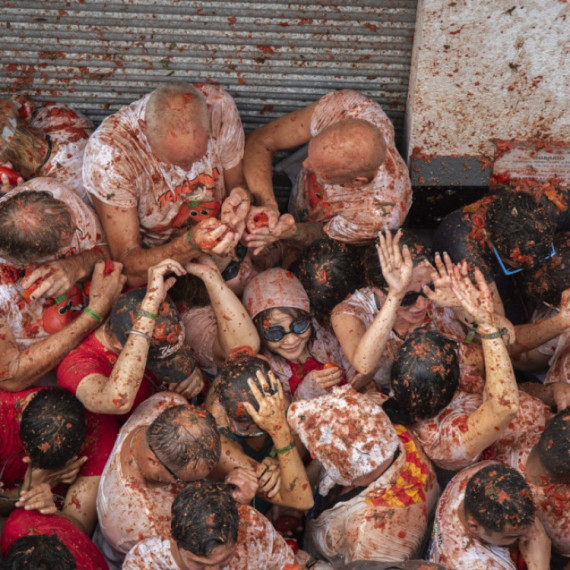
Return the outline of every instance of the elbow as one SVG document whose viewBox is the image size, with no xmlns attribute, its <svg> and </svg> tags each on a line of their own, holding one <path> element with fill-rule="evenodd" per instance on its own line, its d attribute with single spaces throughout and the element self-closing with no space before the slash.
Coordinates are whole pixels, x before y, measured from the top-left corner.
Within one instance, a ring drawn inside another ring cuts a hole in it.
<svg viewBox="0 0 570 570">
<path fill-rule="evenodd" d="M 504 395 L 497 397 L 494 401 L 494 406 L 497 417 L 501 419 L 501 424 L 505 426 L 515 419 L 519 412 L 519 401 L 518 394 L 513 394 L 511 395 Z"/>
</svg>

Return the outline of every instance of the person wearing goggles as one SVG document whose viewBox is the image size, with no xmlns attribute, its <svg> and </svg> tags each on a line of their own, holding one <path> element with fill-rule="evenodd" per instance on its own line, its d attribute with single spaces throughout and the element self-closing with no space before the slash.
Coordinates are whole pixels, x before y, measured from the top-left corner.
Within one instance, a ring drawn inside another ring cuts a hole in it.
<svg viewBox="0 0 570 570">
<path fill-rule="evenodd" d="M 357 290 L 349 297 L 334 308 L 331 318 L 331 324 L 345 354 L 352 365 L 364 377 L 373 378 L 380 389 L 389 391 L 390 371 L 395 354 L 408 333 L 420 328 L 435 330 L 458 341 L 465 339 L 465 332 L 458 318 L 463 313 L 461 304 L 451 290 L 448 270 L 441 257 L 436 254 L 436 268 L 430 263 L 431 255 L 425 244 L 414 234 L 400 230 L 393 236 L 391 232 L 380 234 L 377 247 L 370 246 L 364 253 L 363 262 L 368 286 Z M 467 358 L 467 352 L 473 355 L 473 362 L 480 362 L 481 346 L 476 343 L 462 350 L 463 357 Z M 474 368 L 472 377 L 479 383 L 478 368 Z M 444 255 L 444 261 L 449 265 L 449 258 Z"/>
<path fill-rule="evenodd" d="M 274 372 L 280 379 L 285 392 L 296 398 L 310 398 L 323 395 L 333 387 L 346 382 L 345 370 L 351 372 L 350 365 L 344 358 L 338 342 L 332 333 L 323 327 L 312 317 L 309 298 L 301 283 L 292 273 L 280 268 L 273 268 L 258 275 L 246 286 L 242 300 L 257 329 L 261 342 L 263 355 L 268 359 Z"/>
</svg>

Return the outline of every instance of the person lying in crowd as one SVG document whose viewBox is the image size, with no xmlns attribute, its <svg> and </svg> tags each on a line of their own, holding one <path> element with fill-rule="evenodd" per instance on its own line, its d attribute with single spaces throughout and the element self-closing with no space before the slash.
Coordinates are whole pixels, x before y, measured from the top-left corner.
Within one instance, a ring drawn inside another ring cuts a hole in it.
<svg viewBox="0 0 570 570">
<path fill-rule="evenodd" d="M 167 296 L 168 289 L 174 284 L 175 277 L 164 278 L 167 274 L 182 275 L 185 271 L 176 261 L 167 259 L 150 268 L 147 288 L 132 289 L 120 296 L 106 321 L 63 359 L 57 369 L 58 384 L 74 393 L 91 412 L 103 414 L 126 415 L 148 397 L 160 389 L 167 389 L 181 394 L 191 400 L 202 391 L 204 384 L 202 376 L 191 349 L 184 344 L 184 327 L 174 303 Z"/>
<path fill-rule="evenodd" d="M 481 462 L 458 473 L 447 486 L 440 499 L 436 513 L 431 544 L 428 559 L 443 565 L 449 570 L 485 570 L 492 568 L 507 570 L 516 570 L 516 552 L 510 552 L 509 547 L 518 548 L 528 570 L 548 570 L 550 566 L 550 542 L 536 514 L 531 490 L 521 474 L 516 470 L 499 463 Z"/>
<path fill-rule="evenodd" d="M 428 526 L 429 517 L 435 506 L 439 489 L 434 470 L 410 432 L 404 426 L 393 426 L 384 411 L 365 395 L 358 393 L 350 386 L 334 387 L 331 393 L 314 399 L 294 402 L 289 408 L 287 417 L 292 429 L 319 464 L 307 468 L 317 473 L 318 490 L 315 494 L 315 506 L 309 514 L 305 535 L 304 549 L 323 558 L 335 567 L 357 560 L 400 561 L 416 556 L 421 552 Z"/>
<path fill-rule="evenodd" d="M 215 419 L 220 436 L 222 449 L 220 461 L 213 475 L 220 477 L 230 472 L 237 466 L 253 469 L 259 479 L 258 496 L 265 501 L 301 510 L 310 508 L 313 502 L 304 466 L 286 418 L 286 401 L 281 383 L 277 380 L 266 360 L 246 355 L 241 355 L 223 365 L 209 392 L 206 406 Z"/>
<path fill-rule="evenodd" d="M 525 302 L 514 292 L 512 276 L 539 266 L 556 254 L 553 244 L 555 230 L 568 229 L 567 206 L 560 210 L 560 201 L 551 194 L 541 194 L 537 196 L 499 185 L 492 188 L 487 196 L 448 215 L 437 228 L 433 237 L 434 251 L 447 252 L 455 264 L 465 260 L 472 266 L 480 268 L 491 287 L 497 312 L 504 314 L 516 325 L 528 321 L 525 309 Z M 566 194 L 561 201 L 567 204 L 568 198 Z"/>
<path fill-rule="evenodd" d="M 5 392 L 0 394 L 2 436 L 0 445 L 1 479 L 3 487 L 0 493 L 0 508 L 5 516 L 15 506 L 29 509 L 38 506 L 41 513 L 52 515 L 53 497 L 49 496 L 43 505 L 34 505 L 34 501 L 41 486 L 46 484 L 62 497 L 61 514 L 70 519 L 86 534 L 91 535 L 96 521 L 96 496 L 101 474 L 114 444 L 118 429 L 116 422 L 111 418 L 102 418 L 86 412 L 83 406 L 75 396 L 60 388 L 34 388 L 14 394 Z"/>
<path fill-rule="evenodd" d="M 47 178 L 35 178 L 0 198 L 0 389 L 11 391 L 22 390 L 32 385 L 55 367 L 60 360 L 98 326 L 115 302 L 126 280 L 121 275 L 122 265 L 118 263 L 110 274 L 104 274 L 103 260 L 106 254 L 101 228 L 94 212 L 58 180 Z M 79 284 L 93 274 L 88 303 L 82 313 L 84 292 Z"/>
<path fill-rule="evenodd" d="M 85 147 L 94 127 L 91 121 L 80 112 L 64 104 L 52 102 L 44 103 L 38 110 L 31 100 L 23 98 L 0 99 L 0 165 L 9 169 L 0 174 L 1 192 L 6 193 L 14 186 L 35 177 L 53 177 L 69 186 L 75 194 L 89 204 L 87 193 L 83 185 L 82 172 L 83 158 Z"/>
<path fill-rule="evenodd" d="M 306 398 L 324 394 L 332 387 L 346 382 L 345 369 L 351 378 L 353 370 L 343 354 L 339 344 L 333 333 L 320 325 L 312 316 L 308 296 L 300 282 L 292 273 L 280 268 L 272 268 L 258 275 L 248 283 L 243 294 L 242 301 L 255 325 L 261 342 L 263 354 L 270 364 L 273 372 L 279 379 L 285 392 L 289 397 Z"/>
<path fill-rule="evenodd" d="M 352 243 L 360 243 L 374 239 L 379 231 L 399 228 L 402 224 L 412 203 L 411 183 L 406 165 L 396 149 L 394 139 L 394 128 L 386 114 L 376 102 L 355 91 L 342 90 L 330 93 L 307 107 L 288 114 L 258 129 L 248 136 L 244 160 L 244 172 L 247 183 L 256 200 L 256 207 L 252 208 L 248 217 L 246 243 L 257 252 L 276 240 L 289 239 L 294 244 L 305 245 L 325 235 L 337 240 Z M 280 216 L 272 185 L 272 157 L 275 152 L 293 148 L 308 143 L 307 156 L 303 163 L 290 199 L 289 213 Z M 260 215 L 267 223 L 259 224 Z"/>
<path fill-rule="evenodd" d="M 458 317 L 464 317 L 461 305 L 451 290 L 449 276 L 441 259 L 436 255 L 437 269 L 432 266 L 430 252 L 422 241 L 411 233 L 403 233 L 400 229 L 393 238 L 390 232 L 379 236 L 379 247 L 369 246 L 362 257 L 368 286 L 358 290 L 334 308 L 331 318 L 333 329 L 347 358 L 357 371 L 365 377 L 372 377 L 379 388 L 388 391 L 390 383 L 390 371 L 395 354 L 407 334 L 419 328 L 426 328 L 437 331 L 460 342 L 460 359 L 463 381 L 473 384 L 468 391 L 481 391 L 483 384 L 480 374 L 482 367 L 480 343 L 463 343 L 466 333 Z"/>
<path fill-rule="evenodd" d="M 213 417 L 205 410 L 189 404 L 182 395 L 170 392 L 162 392 L 152 396 L 140 404 L 121 429 L 102 476 L 97 497 L 97 510 L 99 523 L 93 540 L 103 553 L 110 567 L 119 569 L 126 554 L 135 544 L 144 538 L 158 536 L 168 537 L 170 532 L 170 511 L 172 503 L 177 494 L 188 482 L 200 480 L 208 476 L 220 459 L 220 440 Z M 257 479 L 253 473 L 245 469 L 235 469 L 226 478 L 226 482 L 236 484 L 234 495 L 239 502 L 248 503 L 253 497 L 257 488 Z"/>
<path fill-rule="evenodd" d="M 0 545 L 3 559 L 0 563 L 0 568 L 8 570 L 19 568 L 38 568 L 65 570 L 108 570 L 108 566 L 102 554 L 86 534 L 64 516 L 56 514 L 44 515 L 22 509 L 18 509 L 10 515 L 4 527 L 0 541 Z"/>
<path fill-rule="evenodd" d="M 123 570 L 161 570 L 165 568 L 185 570 L 196 568 L 216 568 L 222 570 L 250 570 L 255 569 L 282 570 L 296 561 L 293 551 L 264 516 L 252 507 L 237 503 L 232 494 L 231 485 L 206 480 L 189 483 L 177 496 L 172 505 L 171 533 L 169 537 L 158 536 L 145 539 L 132 548 L 124 560 Z"/>
<path fill-rule="evenodd" d="M 124 264 L 129 284 L 136 287 L 145 283 L 148 268 L 169 257 L 184 265 L 202 252 L 224 255 L 225 266 L 232 261 L 232 253 L 245 227 L 245 217 L 250 207 L 250 193 L 243 188 L 242 160 L 244 141 L 243 129 L 235 104 L 230 95 L 216 85 L 173 82 L 162 85 L 149 94 L 105 119 L 90 139 L 85 151 L 83 175 L 85 186 L 91 195 L 109 241 L 112 257 Z"/>
</svg>

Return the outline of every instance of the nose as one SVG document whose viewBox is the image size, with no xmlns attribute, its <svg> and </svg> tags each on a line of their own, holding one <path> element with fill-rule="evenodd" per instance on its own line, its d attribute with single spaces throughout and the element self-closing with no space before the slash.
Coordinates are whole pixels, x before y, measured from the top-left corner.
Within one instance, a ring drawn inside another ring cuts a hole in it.
<svg viewBox="0 0 570 570">
<path fill-rule="evenodd" d="M 309 157 L 307 155 L 307 158 L 303 161 L 302 165 L 305 169 L 309 170 L 311 169 L 311 165 Z"/>
<path fill-rule="evenodd" d="M 419 295 L 414 306 L 415 308 L 423 310 L 427 308 L 428 303 L 428 299 L 422 295 Z"/>
</svg>

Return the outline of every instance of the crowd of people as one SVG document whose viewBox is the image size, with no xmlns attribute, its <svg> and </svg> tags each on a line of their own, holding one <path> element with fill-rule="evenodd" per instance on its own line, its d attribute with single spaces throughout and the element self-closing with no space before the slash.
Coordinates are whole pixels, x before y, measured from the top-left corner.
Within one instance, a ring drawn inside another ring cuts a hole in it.
<svg viewBox="0 0 570 570">
<path fill-rule="evenodd" d="M 309 106 L 272 121 L 246 136 L 233 98 L 218 85 L 169 82 L 106 118 L 97 128 L 80 113 L 63 104 L 36 105 L 22 97 L 0 100 L 0 464 L 1 568 L 114 569 L 141 570 L 355 568 L 544 570 L 570 568 L 570 198 L 565 186 L 513 180 L 491 186 L 482 199 L 450 214 L 433 233 L 415 231 L 405 225 L 413 194 L 407 166 L 396 148 L 392 123 L 376 102 L 351 89 L 329 93 Z M 287 211 L 280 211 L 273 187 L 274 153 L 300 147 L 287 167 L 293 185 Z"/>
</svg>

